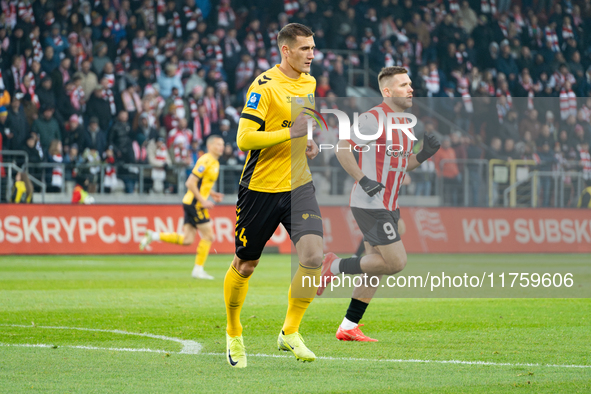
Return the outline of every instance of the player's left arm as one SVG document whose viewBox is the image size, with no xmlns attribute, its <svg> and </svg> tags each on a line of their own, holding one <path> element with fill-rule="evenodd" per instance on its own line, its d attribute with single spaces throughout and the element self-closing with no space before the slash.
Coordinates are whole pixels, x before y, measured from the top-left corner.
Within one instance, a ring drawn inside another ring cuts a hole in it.
<svg viewBox="0 0 591 394">
<path fill-rule="evenodd" d="M 434 135 L 425 133 L 423 140 L 423 146 L 421 151 L 415 155 L 410 155 L 407 167 L 407 171 L 411 171 L 415 169 L 421 165 L 425 161 L 434 155 L 438 151 L 440 147 L 440 143 Z"/>
</svg>

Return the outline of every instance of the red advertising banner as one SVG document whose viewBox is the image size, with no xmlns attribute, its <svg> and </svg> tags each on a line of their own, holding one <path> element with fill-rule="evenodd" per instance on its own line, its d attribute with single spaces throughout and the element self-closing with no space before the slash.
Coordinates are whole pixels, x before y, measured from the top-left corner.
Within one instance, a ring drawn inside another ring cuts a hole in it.
<svg viewBox="0 0 591 394">
<path fill-rule="evenodd" d="M 591 210 L 558 209 L 404 208 L 400 211 L 408 232 L 402 237 L 407 253 L 591 253 Z M 147 229 L 166 232 L 182 232 L 183 212 L 181 205 L 44 205 L 4 204 L 0 213 L 0 255 L 25 254 L 140 254 L 138 244 Z M 362 236 L 348 207 L 322 207 L 325 237 L 325 250 L 340 253 L 354 253 Z M 216 206 L 211 212 L 216 241 L 212 247 L 212 253 L 234 253 L 235 208 L 231 206 Z M 195 248 L 155 242 L 147 253 L 167 254 L 194 253 Z M 279 227 L 267 245 L 277 247 L 281 253 L 291 253 L 291 244 L 286 229 Z"/>
</svg>

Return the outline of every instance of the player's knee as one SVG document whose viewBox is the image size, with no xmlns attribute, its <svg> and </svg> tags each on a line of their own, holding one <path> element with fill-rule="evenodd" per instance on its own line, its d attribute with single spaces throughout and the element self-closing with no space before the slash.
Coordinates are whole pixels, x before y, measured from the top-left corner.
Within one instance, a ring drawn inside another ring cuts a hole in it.
<svg viewBox="0 0 591 394">
<path fill-rule="evenodd" d="M 208 232 L 210 233 L 203 234 L 202 240 L 203 239 L 210 242 L 211 243 L 213 243 L 215 240 L 214 236 L 212 232 Z"/>
<path fill-rule="evenodd" d="M 309 253 L 302 257 L 300 262 L 303 266 L 307 267 L 314 268 L 321 266 L 323 257 L 322 251 L 318 251 L 314 250 L 315 251 L 310 251 Z"/>
<path fill-rule="evenodd" d="M 187 232 L 184 236 L 183 240 L 183 244 L 186 245 L 192 245 L 195 239 L 195 234 L 192 232 Z"/>
<path fill-rule="evenodd" d="M 258 264 L 259 260 L 243 260 L 235 256 L 233 261 L 233 265 L 239 273 L 243 276 L 247 277 L 251 275 L 254 271 L 256 267 Z"/>
<path fill-rule="evenodd" d="M 407 263 L 407 257 L 408 256 L 405 255 L 401 256 L 397 256 L 396 258 L 390 259 L 386 262 L 387 267 L 386 268 L 386 275 L 393 275 L 403 270 L 405 267 Z"/>
</svg>

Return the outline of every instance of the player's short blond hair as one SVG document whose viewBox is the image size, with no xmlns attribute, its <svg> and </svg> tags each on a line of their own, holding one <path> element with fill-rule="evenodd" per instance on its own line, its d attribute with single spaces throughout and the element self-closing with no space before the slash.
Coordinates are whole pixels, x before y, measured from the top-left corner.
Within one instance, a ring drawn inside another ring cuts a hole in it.
<svg viewBox="0 0 591 394">
<path fill-rule="evenodd" d="M 306 26 L 298 23 L 290 23 L 283 27 L 279 33 L 277 39 L 277 44 L 280 49 L 285 44 L 291 47 L 296 40 L 298 36 L 307 37 L 313 36 L 314 34 L 312 30 Z"/>
<path fill-rule="evenodd" d="M 207 138 L 206 142 L 206 146 L 208 146 L 212 143 L 217 139 L 219 139 L 223 140 L 223 137 L 219 135 L 211 135 Z"/>
<path fill-rule="evenodd" d="M 383 86 L 383 81 L 388 79 L 396 75 L 401 74 L 407 74 L 408 72 L 407 68 L 396 66 L 392 66 L 390 67 L 386 67 L 382 68 L 378 76 L 378 82 L 381 90 Z"/>
</svg>

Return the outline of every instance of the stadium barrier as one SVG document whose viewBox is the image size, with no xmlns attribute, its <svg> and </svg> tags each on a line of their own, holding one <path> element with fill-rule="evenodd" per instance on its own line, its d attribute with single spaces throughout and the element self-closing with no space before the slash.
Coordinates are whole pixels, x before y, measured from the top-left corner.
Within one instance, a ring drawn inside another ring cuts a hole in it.
<svg viewBox="0 0 591 394">
<path fill-rule="evenodd" d="M 591 253 L 591 210 L 559 209 L 450 208 L 403 208 L 401 214 L 408 229 L 402 240 L 408 253 Z M 167 232 L 182 231 L 183 211 L 179 205 L 34 205 L 6 204 L 0 213 L 0 255 L 37 254 L 139 254 L 138 244 L 147 229 Z M 325 251 L 349 254 L 356 250 L 362 236 L 348 206 L 322 207 L 325 237 Z M 221 204 L 211 211 L 216 241 L 212 247 L 212 253 L 234 253 L 235 207 Z M 286 230 L 280 226 L 267 245 L 282 253 L 291 253 L 291 244 Z M 194 253 L 195 247 L 184 248 L 177 245 L 154 243 L 149 253 L 163 254 Z"/>
</svg>

